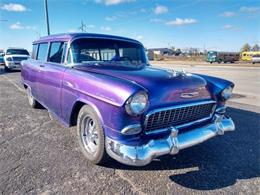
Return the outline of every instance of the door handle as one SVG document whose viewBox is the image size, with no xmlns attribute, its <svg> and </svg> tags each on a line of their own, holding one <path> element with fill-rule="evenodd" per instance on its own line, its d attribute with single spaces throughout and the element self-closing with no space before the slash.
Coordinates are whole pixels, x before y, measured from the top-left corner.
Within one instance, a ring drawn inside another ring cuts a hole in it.
<svg viewBox="0 0 260 195">
<path fill-rule="evenodd" d="M 41 64 L 40 67 L 45 67 L 45 65 Z"/>
</svg>

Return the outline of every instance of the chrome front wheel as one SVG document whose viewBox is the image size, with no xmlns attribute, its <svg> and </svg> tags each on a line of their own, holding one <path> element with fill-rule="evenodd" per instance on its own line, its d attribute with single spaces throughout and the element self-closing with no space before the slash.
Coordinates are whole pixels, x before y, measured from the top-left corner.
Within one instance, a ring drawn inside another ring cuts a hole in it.
<svg viewBox="0 0 260 195">
<path fill-rule="evenodd" d="M 83 143 L 86 150 L 90 153 L 94 155 L 97 151 L 97 149 L 99 142 L 98 131 L 97 133 L 96 125 L 93 119 L 89 116 L 85 116 L 82 121 L 82 123 L 80 126 L 82 143 Z"/>
<path fill-rule="evenodd" d="M 77 127 L 78 139 L 80 147 L 83 153 L 88 160 L 95 164 L 102 164 L 106 162 L 109 158 L 106 152 L 105 147 L 105 137 L 103 129 L 100 120 L 95 111 L 90 106 L 86 105 L 84 105 L 80 110 L 78 115 L 77 122 Z"/>
</svg>

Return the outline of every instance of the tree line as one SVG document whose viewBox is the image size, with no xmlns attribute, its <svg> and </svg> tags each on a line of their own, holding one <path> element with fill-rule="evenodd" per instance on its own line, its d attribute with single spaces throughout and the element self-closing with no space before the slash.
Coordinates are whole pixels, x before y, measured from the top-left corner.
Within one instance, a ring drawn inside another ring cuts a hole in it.
<svg viewBox="0 0 260 195">
<path fill-rule="evenodd" d="M 260 48 L 258 44 L 253 45 L 252 48 L 247 42 L 246 45 L 245 43 L 241 49 L 241 52 L 252 51 L 260 51 Z"/>
</svg>

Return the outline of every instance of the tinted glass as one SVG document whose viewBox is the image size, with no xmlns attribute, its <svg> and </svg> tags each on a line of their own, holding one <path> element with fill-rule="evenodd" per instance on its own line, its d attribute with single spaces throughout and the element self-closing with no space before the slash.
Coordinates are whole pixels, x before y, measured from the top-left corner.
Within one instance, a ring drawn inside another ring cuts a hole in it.
<svg viewBox="0 0 260 195">
<path fill-rule="evenodd" d="M 53 42 L 55 43 L 51 43 L 49 58 L 49 61 L 52 62 L 59 63 L 63 62 L 64 58 L 65 44 L 64 42 Z"/>
<path fill-rule="evenodd" d="M 38 46 L 36 43 L 35 45 L 33 45 L 32 53 L 31 57 L 33 58 L 31 59 L 36 59 L 37 54 Z"/>
<path fill-rule="evenodd" d="M 27 50 L 23 49 L 8 49 L 6 52 L 7 55 L 29 55 L 29 52 Z"/>
<path fill-rule="evenodd" d="M 136 65 L 140 64 L 147 63 L 147 62 L 143 46 L 137 43 L 130 42 L 126 41 L 113 40 L 109 39 L 88 39 L 79 39 L 73 42 L 71 46 L 71 50 L 73 58 L 74 63 L 105 62 L 118 62 L 117 65 L 128 66 Z"/>
<path fill-rule="evenodd" d="M 37 60 L 44 61 L 46 60 L 47 55 L 48 43 L 42 43 L 44 44 L 39 44 L 39 47 L 37 56 Z"/>
</svg>

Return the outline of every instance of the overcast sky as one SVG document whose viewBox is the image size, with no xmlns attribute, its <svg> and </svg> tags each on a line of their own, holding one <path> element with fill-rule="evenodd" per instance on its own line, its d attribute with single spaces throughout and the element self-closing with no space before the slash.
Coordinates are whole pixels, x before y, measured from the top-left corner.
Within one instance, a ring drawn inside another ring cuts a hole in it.
<svg viewBox="0 0 260 195">
<path fill-rule="evenodd" d="M 163 0 L 159 1 L 153 0 L 48 0 L 51 33 L 78 32 L 82 20 L 86 25 L 86 31 L 92 32 L 119 35 L 137 39 L 143 43 L 147 48 L 156 47 L 169 47 L 173 46 L 178 48 L 193 47 L 204 48 L 214 50 L 237 51 L 247 42 L 252 45 L 260 42 L 260 0 L 254 0 Z M 46 35 L 46 28 L 44 14 L 44 7 L 43 0 L 0 0 L 0 48 L 6 48 L 12 46 L 24 47 L 31 50 L 31 42 L 41 36 Z"/>
</svg>

